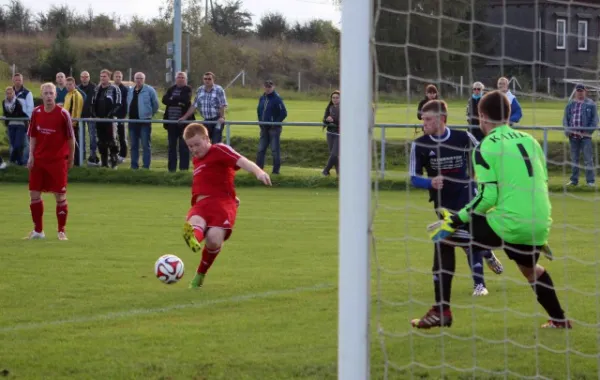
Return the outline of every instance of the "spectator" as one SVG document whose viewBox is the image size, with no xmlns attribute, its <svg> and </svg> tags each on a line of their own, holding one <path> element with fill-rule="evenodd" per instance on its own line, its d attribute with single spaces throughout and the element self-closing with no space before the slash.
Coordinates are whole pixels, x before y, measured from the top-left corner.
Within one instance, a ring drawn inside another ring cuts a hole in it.
<svg viewBox="0 0 600 380">
<path fill-rule="evenodd" d="M 66 84 L 67 94 L 64 103 L 64 108 L 68 111 L 72 118 L 81 118 L 85 100 L 81 90 L 76 85 L 76 80 L 72 77 L 68 77 L 66 80 Z M 72 124 L 74 132 L 75 142 L 75 147 L 74 166 L 81 166 L 82 163 L 80 159 L 80 150 L 84 146 L 80 146 L 80 142 L 79 138 L 80 134 L 79 122 L 72 119 Z"/>
<path fill-rule="evenodd" d="M 226 96 L 223 88 L 219 85 L 215 84 L 215 75 L 211 72 L 206 72 L 203 76 L 204 85 L 200 86 L 197 91 L 195 101 L 188 111 L 179 120 L 188 120 L 197 108 L 204 121 L 216 121 L 216 123 L 205 124 L 209 134 L 210 139 L 213 144 L 222 142 L 222 131 L 225 121 L 225 110 L 227 106 Z"/>
<path fill-rule="evenodd" d="M 144 169 L 149 169 L 151 161 L 151 131 L 152 125 L 151 120 L 154 114 L 158 111 L 159 103 L 156 91 L 150 86 L 145 84 L 145 73 L 138 72 L 134 75 L 135 87 L 129 90 L 128 94 L 127 103 L 129 119 L 134 120 L 147 120 L 147 122 L 141 123 L 129 123 L 129 136 L 131 140 L 131 169 L 139 169 L 139 145 L 141 139 L 143 154 L 142 163 Z"/>
<path fill-rule="evenodd" d="M 17 99 L 21 104 L 23 110 L 29 119 L 31 119 L 32 114 L 34 107 L 34 102 L 33 95 L 28 89 L 24 87 L 24 82 L 22 74 L 16 73 L 13 77 L 13 87 Z M 21 160 L 22 164 L 25 166 L 29 158 L 29 139 L 27 135 L 24 140 L 23 153 Z"/>
<path fill-rule="evenodd" d="M 124 162 L 128 151 L 126 135 L 125 130 L 125 126 L 123 122 L 117 122 L 117 132 L 119 147 L 118 161 L 120 163 Z M 125 100 L 128 98 L 128 93 L 129 89 L 122 83 L 123 75 L 121 71 L 115 71 L 113 74 L 113 79 L 114 83 L 120 90 L 122 99 Z M 127 116 L 127 107 L 121 107 L 116 115 L 117 119 L 125 119 Z"/>
<path fill-rule="evenodd" d="M 65 101 L 66 95 L 68 91 L 66 87 L 66 77 L 64 73 L 60 72 L 56 74 L 56 104 L 62 107 L 63 106 Z"/>
<path fill-rule="evenodd" d="M 275 90 L 275 86 L 273 80 L 267 80 L 264 84 L 264 94 L 260 97 L 257 109 L 258 119 L 259 122 L 274 122 L 281 123 L 287 118 L 287 111 L 282 99 Z M 273 159 L 273 174 L 279 174 L 281 165 L 280 152 L 280 138 L 282 131 L 282 125 L 267 125 L 259 123 L 260 127 L 260 134 L 256 164 L 263 170 L 265 161 L 266 149 L 270 146 Z"/>
<path fill-rule="evenodd" d="M 179 71 L 176 75 L 176 84 L 168 89 L 162 99 L 162 103 L 167 106 L 164 114 L 165 120 L 177 120 L 188 111 L 191 106 L 192 88 L 187 85 L 187 74 Z M 186 125 L 184 124 L 164 124 L 164 128 L 168 131 L 168 171 L 175 172 L 177 168 L 177 161 L 179 155 L 179 170 L 184 171 L 189 169 L 189 150 L 183 136 L 183 131 Z M 195 120 L 193 113 L 187 120 Z"/>
<path fill-rule="evenodd" d="M 92 116 L 91 109 L 91 103 L 95 92 L 96 84 L 90 81 L 90 73 L 84 70 L 80 75 L 80 83 L 78 87 L 83 92 L 86 94 L 83 110 L 81 116 L 83 118 L 89 118 Z M 94 122 L 86 122 L 90 139 L 90 155 L 87 161 L 88 166 L 98 166 L 100 161 L 97 155 L 97 137 L 96 126 Z M 85 142 L 85 128 L 83 139 Z M 85 146 L 83 148 L 85 156 Z"/>
<path fill-rule="evenodd" d="M 322 173 L 325 176 L 329 176 L 331 168 L 335 167 L 336 173 L 339 177 L 340 172 L 339 169 L 339 162 L 338 158 L 339 154 L 339 140 L 340 126 L 339 122 L 340 112 L 340 91 L 335 90 L 331 95 L 329 103 L 325 111 L 324 118 L 323 117 L 324 126 L 327 130 L 327 135 L 326 137 L 330 155 L 327 163 Z"/>
<path fill-rule="evenodd" d="M 439 98 L 439 94 L 436 86 L 432 84 L 430 84 L 426 86 L 425 93 L 425 97 L 419 102 L 417 112 L 417 118 L 422 121 L 421 110 L 425 103 L 426 103 L 431 100 L 437 99 Z"/>
<path fill-rule="evenodd" d="M 563 126 L 565 129 L 565 134 L 569 139 L 571 153 L 572 169 L 572 174 L 567 186 L 577 186 L 579 179 L 579 170 L 580 154 L 583 153 L 587 185 L 590 186 L 595 186 L 595 171 L 593 145 L 591 137 L 598 124 L 598 116 L 596 103 L 591 99 L 587 97 L 587 91 L 584 85 L 577 83 L 576 88 L 575 97 L 569 102 L 565 108 L 563 120 Z"/>
<path fill-rule="evenodd" d="M 520 121 L 522 117 L 522 110 L 520 105 L 514 94 L 512 94 L 508 87 L 509 87 L 509 80 L 505 77 L 500 77 L 497 83 L 498 90 L 502 91 L 507 96 L 511 106 L 510 124 L 511 126 Z"/>
<path fill-rule="evenodd" d="M 485 87 L 482 82 L 476 81 L 478 82 L 473 83 L 472 90 L 472 94 L 468 101 L 466 113 L 468 125 L 473 126 L 478 126 L 480 125 L 478 113 L 478 105 L 480 100 L 483 95 Z M 470 133 L 480 142 L 484 137 L 483 133 L 480 128 L 471 128 Z"/>
<path fill-rule="evenodd" d="M 9 118 L 8 120 L 5 120 L 9 139 L 10 151 L 9 162 L 10 162 L 16 165 L 23 165 L 27 163 L 23 161 L 23 151 L 25 144 L 28 122 L 20 120 L 9 120 L 11 118 L 28 118 L 28 115 L 24 112 L 22 103 L 16 98 L 15 92 L 13 87 L 7 87 L 5 93 L 6 97 L 2 103 L 4 117 Z"/>
<path fill-rule="evenodd" d="M 118 149 L 116 141 L 116 129 L 112 121 L 122 105 L 121 93 L 118 87 L 110 83 L 111 72 L 105 69 L 101 71 L 100 80 L 100 84 L 95 88 L 91 103 L 91 112 L 93 118 L 102 118 L 108 120 L 105 122 L 100 122 L 96 123 L 97 138 L 100 155 L 101 166 L 106 167 L 110 166 L 113 169 L 117 167 L 118 159 Z"/>
</svg>

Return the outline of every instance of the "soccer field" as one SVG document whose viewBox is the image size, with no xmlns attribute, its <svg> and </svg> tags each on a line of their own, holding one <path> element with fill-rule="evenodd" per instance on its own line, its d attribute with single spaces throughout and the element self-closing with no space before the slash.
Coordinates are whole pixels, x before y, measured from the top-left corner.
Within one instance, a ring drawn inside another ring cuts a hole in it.
<svg viewBox="0 0 600 380">
<path fill-rule="evenodd" d="M 96 185 L 72 184 L 69 194 L 68 243 L 55 240 L 54 200 L 46 196 L 45 221 L 46 241 L 21 241 L 31 227 L 26 186 L 2 184 L 0 238 L 3 278 L 0 282 L 0 370 L 20 379 L 336 379 L 337 341 L 337 190 L 239 189 L 241 204 L 234 234 L 209 272 L 204 288 L 196 292 L 186 288 L 200 259 L 184 244 L 180 231 L 189 203 L 188 187 Z M 485 270 L 490 296 L 479 298 L 471 297 L 472 284 L 464 254 L 457 252 L 457 276 L 453 289 L 454 325 L 449 329 L 422 332 L 411 329 L 409 319 L 421 317 L 432 302 L 431 260 L 433 246 L 426 241 L 425 225 L 435 218 L 424 192 L 381 192 L 375 225 L 376 255 L 372 255 L 372 378 L 383 378 L 386 359 L 391 379 L 463 379 L 475 377 L 485 379 L 540 375 L 555 379 L 590 379 L 598 377 L 598 270 L 598 198 L 582 195 L 553 195 L 554 223 L 551 242 L 557 257 L 554 262 L 540 261 L 552 274 L 567 315 L 577 321 L 571 331 L 539 330 L 545 316 L 528 285 L 502 252 L 497 252 L 507 271 L 499 277 Z M 165 286 L 153 277 L 153 265 L 159 255 L 173 253 L 185 260 L 186 274 L 179 284 Z M 508 372 L 509 376 L 491 375 L 484 371 Z"/>
</svg>

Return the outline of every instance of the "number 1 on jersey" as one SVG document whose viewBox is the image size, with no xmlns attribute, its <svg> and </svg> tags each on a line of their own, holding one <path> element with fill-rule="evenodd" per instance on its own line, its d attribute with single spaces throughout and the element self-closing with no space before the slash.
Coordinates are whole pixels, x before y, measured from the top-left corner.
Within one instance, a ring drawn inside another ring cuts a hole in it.
<svg viewBox="0 0 600 380">
<path fill-rule="evenodd" d="M 533 169 L 530 158 L 525 148 L 522 144 L 518 143 L 517 146 L 524 160 L 528 173 L 529 177 L 533 177 Z"/>
</svg>

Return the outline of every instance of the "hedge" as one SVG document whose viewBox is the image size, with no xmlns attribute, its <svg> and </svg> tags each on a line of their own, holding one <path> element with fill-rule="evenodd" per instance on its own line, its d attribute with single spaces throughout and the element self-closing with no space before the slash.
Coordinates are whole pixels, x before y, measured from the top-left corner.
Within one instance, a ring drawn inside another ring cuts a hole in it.
<svg viewBox="0 0 600 380">
<path fill-rule="evenodd" d="M 75 167 L 69 173 L 69 183 L 92 183 L 138 185 L 173 186 L 181 186 L 190 187 L 192 182 L 191 172 L 180 172 L 172 173 L 160 170 L 139 170 L 135 171 L 129 169 L 115 170 L 100 168 Z M 289 175 L 282 174 L 272 176 L 273 187 L 280 188 L 330 188 L 334 189 L 338 187 L 338 180 L 335 176 L 325 177 L 319 174 L 310 175 L 306 174 L 299 174 Z M 28 170 L 24 167 L 9 166 L 7 169 L 0 171 L 0 183 L 28 183 Z M 404 191 L 410 186 L 405 179 L 387 179 L 378 181 L 376 186 L 380 190 L 395 190 Z M 257 187 L 265 186 L 249 173 L 239 172 L 236 176 L 235 181 L 236 187 Z M 594 193 L 596 189 L 580 186 L 569 190 L 569 192 L 589 192 Z M 564 185 L 550 185 L 550 191 L 562 193 L 565 191 Z M 412 187 L 410 191 L 422 191 Z"/>
</svg>

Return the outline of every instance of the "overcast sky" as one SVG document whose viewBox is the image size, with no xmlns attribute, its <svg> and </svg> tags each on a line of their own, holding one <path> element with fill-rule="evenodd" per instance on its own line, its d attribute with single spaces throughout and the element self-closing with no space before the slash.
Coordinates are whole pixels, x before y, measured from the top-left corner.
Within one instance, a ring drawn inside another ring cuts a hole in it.
<svg viewBox="0 0 600 380">
<path fill-rule="evenodd" d="M 331 20 L 337 25 L 341 22 L 341 16 L 337 8 L 332 5 L 332 0 L 242 0 L 243 7 L 252 13 L 256 22 L 262 15 L 270 11 L 283 13 L 290 22 L 298 21 L 302 22 L 315 18 Z M 123 19 L 135 15 L 145 18 L 149 18 L 158 14 L 158 9 L 166 0 L 79 0 L 75 1 L 57 0 L 22 0 L 24 4 L 35 12 L 48 9 L 52 5 L 58 5 L 67 4 L 83 13 L 91 6 L 95 12 L 111 14 L 117 12 Z M 0 0 L 0 4 L 6 4 L 9 0 Z M 205 0 L 200 0 L 203 4 Z"/>
</svg>

